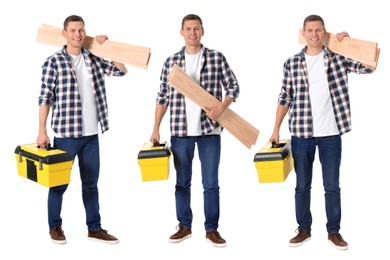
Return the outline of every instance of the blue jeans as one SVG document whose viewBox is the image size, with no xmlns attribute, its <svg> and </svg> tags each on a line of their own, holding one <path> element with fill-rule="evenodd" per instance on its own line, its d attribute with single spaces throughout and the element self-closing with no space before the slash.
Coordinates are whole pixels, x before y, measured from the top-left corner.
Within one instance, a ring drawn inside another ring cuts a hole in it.
<svg viewBox="0 0 390 260">
<path fill-rule="evenodd" d="M 86 223 L 89 231 L 96 231 L 101 229 L 101 220 L 99 211 L 98 190 L 97 184 L 98 184 L 100 164 L 99 155 L 99 144 L 98 135 L 93 135 L 80 138 L 54 138 L 54 147 L 65 151 L 71 154 L 73 158 L 78 157 L 80 176 L 82 184 L 82 197 L 86 215 Z M 50 230 L 57 226 L 62 226 L 61 210 L 62 208 L 63 195 L 68 186 L 68 184 L 50 188 L 48 196 L 48 221 Z"/>
<path fill-rule="evenodd" d="M 177 219 L 181 225 L 191 228 L 193 217 L 190 203 L 191 198 L 192 163 L 194 156 L 195 144 L 197 144 L 199 160 L 200 158 L 202 179 L 204 203 L 204 208 L 205 220 L 204 225 L 206 231 L 212 231 L 217 230 L 218 226 L 220 212 L 219 191 L 219 183 L 218 178 L 220 158 L 221 143 L 221 139 L 220 135 L 204 135 L 206 136 L 186 137 L 171 137 L 171 147 L 174 159 L 174 164 L 176 171 L 176 183 L 175 188 L 176 210 Z"/>
<path fill-rule="evenodd" d="M 311 190 L 313 167 L 316 149 L 318 146 L 319 158 L 322 168 L 322 173 L 323 185 L 325 193 L 325 205 L 327 221 L 326 226 L 328 234 L 338 233 L 340 228 L 341 212 L 340 186 L 339 181 L 342 148 L 341 135 L 336 136 L 320 137 L 306 139 L 292 136 L 292 153 L 294 160 L 294 167 L 296 174 L 295 203 L 296 217 L 299 227 L 307 231 L 311 231 L 312 217 L 310 208 Z"/>
</svg>

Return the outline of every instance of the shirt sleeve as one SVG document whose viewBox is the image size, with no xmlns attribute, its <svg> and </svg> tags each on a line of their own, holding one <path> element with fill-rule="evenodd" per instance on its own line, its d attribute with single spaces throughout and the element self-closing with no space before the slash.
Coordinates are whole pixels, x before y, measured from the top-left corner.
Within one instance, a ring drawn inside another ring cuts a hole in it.
<svg viewBox="0 0 390 260">
<path fill-rule="evenodd" d="M 51 59 L 47 59 L 42 66 L 41 85 L 40 96 L 39 94 L 38 100 L 38 104 L 41 105 L 45 104 L 50 106 L 53 104 L 54 94 L 57 76 L 57 69 L 55 64 Z"/>
</svg>

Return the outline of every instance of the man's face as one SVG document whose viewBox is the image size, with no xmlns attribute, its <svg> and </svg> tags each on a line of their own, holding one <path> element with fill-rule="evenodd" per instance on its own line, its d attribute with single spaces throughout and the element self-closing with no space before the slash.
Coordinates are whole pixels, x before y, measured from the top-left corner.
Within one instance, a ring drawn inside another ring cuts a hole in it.
<svg viewBox="0 0 390 260">
<path fill-rule="evenodd" d="M 184 39 L 186 44 L 186 46 L 192 46 L 197 47 L 201 45 L 201 39 L 204 34 L 204 30 L 202 26 L 198 20 L 188 20 L 184 22 L 184 25 L 180 32 Z"/>
<path fill-rule="evenodd" d="M 64 29 L 62 32 L 63 37 L 65 37 L 67 41 L 67 45 L 69 45 L 74 48 L 81 48 L 86 38 L 86 33 L 83 22 L 78 21 L 76 22 L 69 22 L 67 27 L 65 31 Z"/>
<path fill-rule="evenodd" d="M 312 22 L 307 22 L 303 31 L 302 32 L 303 37 L 305 38 L 309 47 L 318 48 L 322 48 L 324 40 L 326 35 L 326 31 L 324 27 L 320 21 L 310 21 Z"/>
</svg>

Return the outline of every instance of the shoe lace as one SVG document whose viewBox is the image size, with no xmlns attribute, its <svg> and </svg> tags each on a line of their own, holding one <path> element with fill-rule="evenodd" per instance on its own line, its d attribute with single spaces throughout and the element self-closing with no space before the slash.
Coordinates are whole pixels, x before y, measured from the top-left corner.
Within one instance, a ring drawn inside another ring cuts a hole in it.
<svg viewBox="0 0 390 260">
<path fill-rule="evenodd" d="M 337 239 L 341 241 L 345 241 L 344 240 L 341 235 L 342 234 L 337 233 L 337 234 L 332 235 Z"/>
<path fill-rule="evenodd" d="M 61 227 L 60 228 L 59 226 L 55 228 L 56 233 L 58 233 L 58 235 L 63 235 L 64 233 L 64 232 Z"/>
<path fill-rule="evenodd" d="M 58 227 L 55 227 L 54 232 L 55 230 L 56 235 L 59 237 L 64 235 L 64 232 L 60 226 L 56 226 Z"/>
<path fill-rule="evenodd" d="M 184 226 L 180 224 L 176 226 L 176 230 L 178 230 L 178 232 L 182 232 L 184 230 L 185 226 Z"/>
<path fill-rule="evenodd" d="M 218 231 L 215 230 L 213 231 L 208 232 L 210 233 L 215 237 L 219 239 L 223 239 L 222 238 Z"/>
<path fill-rule="evenodd" d="M 298 232 L 297 237 L 301 237 L 304 236 L 304 232 L 306 231 L 300 228 L 297 228 L 295 231 L 297 234 Z"/>
</svg>

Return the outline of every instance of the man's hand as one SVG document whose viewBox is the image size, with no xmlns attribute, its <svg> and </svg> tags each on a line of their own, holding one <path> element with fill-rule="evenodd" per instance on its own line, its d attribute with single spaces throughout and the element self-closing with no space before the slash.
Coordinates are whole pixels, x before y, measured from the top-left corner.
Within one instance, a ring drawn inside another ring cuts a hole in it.
<svg viewBox="0 0 390 260">
<path fill-rule="evenodd" d="M 343 32 L 338 33 L 337 32 L 336 37 L 340 43 L 341 42 L 343 42 L 341 41 L 345 38 L 343 37 L 350 37 L 348 33 L 348 32 L 343 31 Z"/>
</svg>

